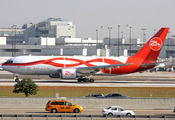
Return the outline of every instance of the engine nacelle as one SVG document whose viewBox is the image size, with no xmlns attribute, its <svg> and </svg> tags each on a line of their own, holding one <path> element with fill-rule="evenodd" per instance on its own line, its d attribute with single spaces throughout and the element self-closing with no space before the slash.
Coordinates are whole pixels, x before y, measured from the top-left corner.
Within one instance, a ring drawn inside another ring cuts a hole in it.
<svg viewBox="0 0 175 120">
<path fill-rule="evenodd" d="M 68 79 L 74 79 L 78 77 L 84 77 L 85 75 L 86 74 L 77 73 L 76 69 L 63 69 L 59 72 L 61 73 L 55 74 L 50 74 L 49 77 L 51 78 L 55 78 Z"/>
<path fill-rule="evenodd" d="M 77 73 L 76 69 L 62 69 L 61 72 L 61 79 L 75 79 L 77 77 Z"/>
</svg>

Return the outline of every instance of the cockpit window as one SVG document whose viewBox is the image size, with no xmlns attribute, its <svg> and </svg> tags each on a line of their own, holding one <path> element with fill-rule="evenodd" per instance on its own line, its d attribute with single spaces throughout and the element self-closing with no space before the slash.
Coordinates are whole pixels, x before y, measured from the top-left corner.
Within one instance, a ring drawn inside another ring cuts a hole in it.
<svg viewBox="0 0 175 120">
<path fill-rule="evenodd" d="M 13 61 L 12 60 L 8 60 L 7 63 L 13 63 Z"/>
</svg>

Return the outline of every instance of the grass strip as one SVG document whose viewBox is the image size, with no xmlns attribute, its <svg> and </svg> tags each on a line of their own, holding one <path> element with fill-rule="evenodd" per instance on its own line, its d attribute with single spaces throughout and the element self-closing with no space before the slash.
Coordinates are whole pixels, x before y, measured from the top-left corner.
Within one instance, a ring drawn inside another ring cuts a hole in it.
<svg viewBox="0 0 175 120">
<path fill-rule="evenodd" d="M 82 97 L 88 95 L 86 94 L 95 93 L 101 93 L 105 95 L 109 93 L 120 93 L 127 96 L 132 97 L 144 97 L 148 98 L 152 97 L 161 98 L 175 98 L 175 88 L 173 87 L 115 87 L 117 88 L 111 87 L 83 87 L 65 86 L 41 86 L 39 87 L 39 91 L 36 95 L 32 95 L 29 97 L 55 97 L 55 94 L 58 93 L 60 97 Z M 3 97 L 25 97 L 23 93 L 16 94 L 12 92 L 14 88 L 13 86 L 0 86 L 0 96 Z"/>
</svg>

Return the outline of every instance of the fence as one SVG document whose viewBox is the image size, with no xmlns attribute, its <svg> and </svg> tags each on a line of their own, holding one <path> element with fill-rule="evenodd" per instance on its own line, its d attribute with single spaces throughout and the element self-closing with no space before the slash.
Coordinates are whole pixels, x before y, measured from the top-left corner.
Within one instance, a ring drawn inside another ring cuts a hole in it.
<svg viewBox="0 0 175 120">
<path fill-rule="evenodd" d="M 27 118 L 31 118 L 31 120 L 33 120 L 35 118 L 40 118 L 40 120 L 44 119 L 46 120 L 50 119 L 48 120 L 51 120 L 51 118 L 61 118 L 61 120 L 64 120 L 68 118 L 68 119 L 72 118 L 74 120 L 78 120 L 79 118 L 83 120 L 88 119 L 88 120 L 90 119 L 92 120 L 98 118 L 101 120 L 109 120 L 113 118 L 113 119 L 115 118 L 119 118 L 120 120 L 124 119 L 133 118 L 135 120 L 137 120 L 141 118 L 147 118 L 149 120 L 157 118 L 158 119 L 163 118 L 165 120 L 169 119 L 173 119 L 174 118 L 175 120 L 175 116 L 164 116 L 158 115 L 160 116 L 152 115 L 141 115 L 127 116 L 123 116 L 117 115 L 109 116 L 105 115 L 107 116 L 101 115 L 41 115 L 33 114 L 35 115 L 23 114 L 2 114 L 0 115 L 1 119 L 2 120 L 4 119 L 2 118 L 8 118 L 13 117 L 17 118 L 15 119 L 18 120 L 18 118 L 23 118 L 23 120 L 26 118 L 29 119 Z"/>
</svg>

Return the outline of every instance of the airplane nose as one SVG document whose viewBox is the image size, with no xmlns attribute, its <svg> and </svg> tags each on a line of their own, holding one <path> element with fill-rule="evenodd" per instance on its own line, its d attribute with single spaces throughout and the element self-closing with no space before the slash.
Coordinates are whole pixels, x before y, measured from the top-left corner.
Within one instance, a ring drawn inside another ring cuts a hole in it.
<svg viewBox="0 0 175 120">
<path fill-rule="evenodd" d="M 3 64 L 2 63 L 1 68 L 5 69 L 4 68 Z"/>
<path fill-rule="evenodd" d="M 6 70 L 6 67 L 4 66 L 4 62 L 1 66 L 2 69 L 3 67 L 3 70 Z"/>
</svg>

